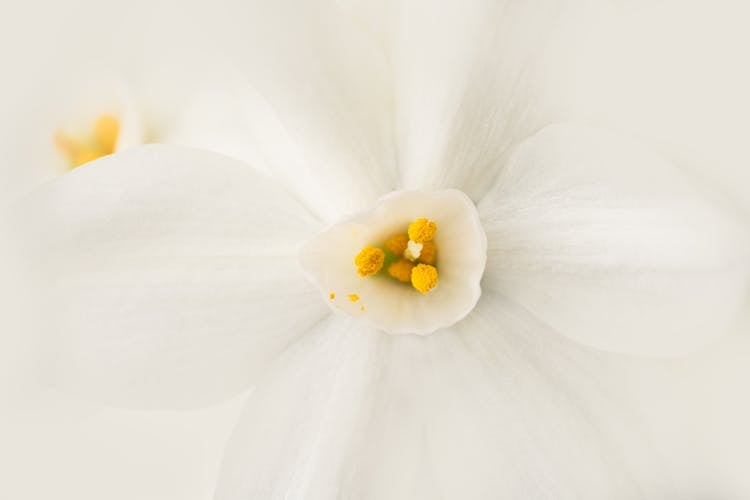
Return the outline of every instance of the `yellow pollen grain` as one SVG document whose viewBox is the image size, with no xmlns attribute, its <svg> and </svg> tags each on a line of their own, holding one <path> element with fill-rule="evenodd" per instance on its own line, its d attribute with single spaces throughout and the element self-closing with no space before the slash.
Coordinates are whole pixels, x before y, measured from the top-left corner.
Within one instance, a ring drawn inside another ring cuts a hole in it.
<svg viewBox="0 0 750 500">
<path fill-rule="evenodd" d="M 438 284 L 438 272 L 436 268 L 430 265 L 424 264 L 419 264 L 413 268 L 411 274 L 411 280 L 412 286 L 422 294 L 426 294 Z"/>
<path fill-rule="evenodd" d="M 334 300 L 336 295 L 335 294 L 334 292 L 331 292 L 329 295 L 330 300 Z"/>
<path fill-rule="evenodd" d="M 380 271 L 384 263 L 385 255 L 382 249 L 368 245 L 360 251 L 353 261 L 357 267 L 357 272 L 360 276 L 364 277 L 373 275 Z"/>
<path fill-rule="evenodd" d="M 363 304 L 360 308 L 360 311 L 364 312 L 365 310 L 365 308 Z"/>
<path fill-rule="evenodd" d="M 402 259 L 391 264 L 388 268 L 388 274 L 392 277 L 404 283 L 409 283 L 411 279 L 412 268 L 415 267 L 413 263 L 405 259 Z"/>
<path fill-rule="evenodd" d="M 423 245 L 420 255 L 418 259 L 418 262 L 431 265 L 434 265 L 436 261 L 437 249 L 437 245 L 432 241 L 425 241 Z"/>
<path fill-rule="evenodd" d="M 408 242 L 409 238 L 407 234 L 400 233 L 402 234 L 396 234 L 390 237 L 384 244 L 385 248 L 393 254 L 398 256 L 403 254 L 407 247 Z"/>
<path fill-rule="evenodd" d="M 411 240 L 417 243 L 423 243 L 432 240 L 437 230 L 437 226 L 435 222 L 425 218 L 419 218 L 410 224 L 408 228 L 408 235 Z"/>
<path fill-rule="evenodd" d="M 356 294 L 350 294 L 349 293 L 348 298 L 351 302 L 356 302 L 361 298 Z"/>
</svg>

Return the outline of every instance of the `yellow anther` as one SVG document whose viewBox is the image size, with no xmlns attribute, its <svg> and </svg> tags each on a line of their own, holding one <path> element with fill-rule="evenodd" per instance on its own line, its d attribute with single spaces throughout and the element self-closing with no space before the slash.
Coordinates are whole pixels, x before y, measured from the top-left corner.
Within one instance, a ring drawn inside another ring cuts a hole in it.
<svg viewBox="0 0 750 500">
<path fill-rule="evenodd" d="M 120 129 L 119 121 L 116 117 L 109 115 L 102 115 L 95 122 L 90 136 L 76 137 L 70 135 L 61 130 L 56 131 L 54 138 L 55 145 L 66 158 L 71 168 L 75 168 L 88 162 L 113 153 L 116 147 Z"/>
<path fill-rule="evenodd" d="M 380 271 L 383 265 L 385 257 L 383 250 L 372 246 L 365 246 L 355 258 L 354 262 L 357 267 L 357 273 L 363 277 L 373 275 Z"/>
<path fill-rule="evenodd" d="M 336 295 L 335 294 L 334 292 L 331 292 L 329 295 L 330 300 L 334 300 Z"/>
<path fill-rule="evenodd" d="M 56 131 L 54 138 L 55 144 L 58 149 L 67 159 L 70 168 L 75 168 L 83 164 L 93 160 L 99 157 L 97 151 L 93 149 L 85 142 L 68 135 L 62 131 Z"/>
<path fill-rule="evenodd" d="M 436 223 L 426 218 L 419 218 L 410 224 L 408 228 L 408 235 L 411 240 L 417 243 L 421 243 L 432 240 L 437 230 L 437 226 Z"/>
<path fill-rule="evenodd" d="M 117 118 L 111 115 L 101 115 L 94 124 L 94 138 L 100 149 L 105 154 L 110 154 L 114 152 L 118 139 L 120 126 L 119 121 Z"/>
<path fill-rule="evenodd" d="M 413 287 L 423 294 L 427 293 L 437 285 L 438 281 L 438 272 L 436 268 L 430 265 L 424 264 L 419 264 L 413 268 L 411 274 L 411 282 Z"/>
<path fill-rule="evenodd" d="M 404 283 L 409 283 L 411 279 L 412 268 L 415 267 L 413 263 L 405 259 L 402 259 L 391 264 L 388 268 L 388 274 L 392 277 Z"/>
<path fill-rule="evenodd" d="M 437 249 L 437 245 L 432 241 L 427 241 L 423 243 L 423 246 L 419 256 L 418 261 L 425 264 L 434 265 L 436 261 Z"/>
<path fill-rule="evenodd" d="M 396 234 L 390 237 L 384 244 L 385 248 L 389 251 L 395 255 L 399 256 L 403 254 L 407 247 L 407 244 L 409 239 L 408 235 L 401 233 L 403 234 Z"/>
<path fill-rule="evenodd" d="M 348 298 L 351 302 L 356 302 L 361 298 L 356 294 L 350 294 L 349 293 Z"/>
</svg>

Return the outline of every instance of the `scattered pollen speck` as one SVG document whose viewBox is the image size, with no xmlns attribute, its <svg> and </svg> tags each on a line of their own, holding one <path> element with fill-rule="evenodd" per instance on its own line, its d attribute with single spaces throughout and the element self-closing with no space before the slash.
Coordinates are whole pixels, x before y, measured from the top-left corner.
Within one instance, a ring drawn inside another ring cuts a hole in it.
<svg viewBox="0 0 750 500">
<path fill-rule="evenodd" d="M 351 302 L 355 302 L 359 300 L 361 298 L 356 294 L 350 294 L 349 293 L 348 298 Z"/>
<path fill-rule="evenodd" d="M 360 307 L 360 311 L 364 311 L 365 309 L 364 305 L 363 305 Z"/>
<path fill-rule="evenodd" d="M 336 299 L 335 298 L 335 294 L 336 293 L 332 292 L 329 294 L 329 298 L 332 300 Z"/>
</svg>

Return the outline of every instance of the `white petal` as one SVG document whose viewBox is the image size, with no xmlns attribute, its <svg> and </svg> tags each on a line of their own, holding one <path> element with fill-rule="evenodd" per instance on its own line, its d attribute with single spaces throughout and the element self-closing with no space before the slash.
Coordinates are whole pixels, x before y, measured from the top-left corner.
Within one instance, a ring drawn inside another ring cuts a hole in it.
<svg viewBox="0 0 750 500">
<path fill-rule="evenodd" d="M 265 153 L 271 144 L 284 140 L 284 132 L 278 130 L 278 121 L 272 109 L 263 106 L 265 102 L 246 82 L 238 81 L 238 77 L 230 71 L 217 71 L 214 82 L 205 84 L 183 103 L 184 109 L 181 119 L 158 141 L 164 143 L 192 147 L 223 154 L 238 159 L 271 176 L 276 176 L 277 172 L 269 166 Z M 291 158 L 293 147 L 286 150 Z"/>
<path fill-rule="evenodd" d="M 674 167 L 637 144 L 593 130 L 564 125 L 547 128 L 522 145 L 479 207 L 488 237 L 488 264 L 483 285 L 519 302 L 557 330 L 577 340 L 599 348 L 635 353 L 665 354 L 682 353 L 697 348 L 721 332 L 734 316 L 748 282 L 747 228 L 736 222 L 732 213 L 711 202 Z"/>
<path fill-rule="evenodd" d="M 33 321 L 45 357 L 41 362 L 46 376 L 62 386 L 108 402 L 125 405 L 188 406 L 219 400 L 245 389 L 266 363 L 328 313 L 297 264 L 297 248 L 319 224 L 296 200 L 246 165 L 212 154 L 163 146 L 148 146 L 95 161 L 45 186 L 16 210 L 23 227 L 15 237 L 34 283 L 32 300 L 39 315 Z"/>
<path fill-rule="evenodd" d="M 750 72 L 747 65 L 737 62 L 744 59 L 750 38 L 746 25 L 750 15 L 750 4 L 729 0 L 707 3 L 670 0 L 655 4 L 631 2 L 617 6 L 613 13 L 615 20 L 601 23 L 601 33 L 594 42 L 578 51 L 583 62 L 574 70 L 580 99 L 577 108 L 588 111 L 588 120 L 634 131 L 661 146 L 671 145 L 682 166 L 692 169 L 724 190 L 726 197 L 733 197 L 750 221 L 750 152 L 746 146 L 747 118 L 750 114 Z"/>
<path fill-rule="evenodd" d="M 362 390 L 372 383 L 373 370 L 378 364 L 378 345 L 385 336 L 351 319 L 332 316 L 315 331 L 300 341 L 281 358 L 267 377 L 253 393 L 230 440 L 222 468 L 215 498 L 219 500 L 267 498 L 337 498 L 344 458 L 366 435 L 351 435 L 351 420 L 366 419 L 368 391 Z"/>
<path fill-rule="evenodd" d="M 488 190 L 500 162 L 514 146 L 558 116 L 559 98 L 553 97 L 553 92 L 559 92 L 564 71 L 553 71 L 565 66 L 565 47 L 580 34 L 583 26 L 570 27 L 566 20 L 579 14 L 572 4 L 562 8 L 557 1 L 528 2 L 511 0 L 446 1 L 437 8 L 427 0 L 398 2 L 392 45 L 396 119 L 399 163 L 404 189 L 439 189 L 451 186 L 460 189 L 476 201 Z"/>
<path fill-rule="evenodd" d="M 596 364 L 590 357 L 607 356 L 580 347 L 542 328 L 524 313 L 496 297 L 484 297 L 473 314 L 452 329 L 429 336 L 382 336 L 374 339 L 371 331 L 352 329 L 342 320 L 301 344 L 298 351 L 283 359 L 260 388 L 253 393 L 230 443 L 219 483 L 217 500 L 242 500 L 254 498 L 362 498 L 387 499 L 484 498 L 611 498 L 616 499 L 663 498 L 667 481 L 645 438 L 639 435 L 642 424 L 631 417 L 618 380 L 614 355 Z"/>
<path fill-rule="evenodd" d="M 480 283 L 486 260 L 486 241 L 474 203 L 462 192 L 455 190 L 444 190 L 435 192 L 403 191 L 390 193 L 382 198 L 373 209 L 329 228 L 315 237 L 303 247 L 301 257 L 303 266 L 331 308 L 368 322 L 390 333 L 407 334 L 428 334 L 451 325 L 465 317 L 475 306 L 481 294 Z M 359 277 L 353 262 L 355 256 L 367 245 L 379 246 L 394 234 L 405 233 L 410 223 L 422 216 L 437 222 L 438 229 L 434 241 L 438 248 L 436 266 L 439 272 L 439 284 L 427 294 L 422 295 L 411 286 L 384 276 Z M 356 301 L 349 300 L 349 295 L 357 295 Z"/>
<path fill-rule="evenodd" d="M 262 145 L 270 167 L 320 214 L 330 222 L 372 205 L 379 196 L 395 188 L 396 174 L 392 140 L 392 107 L 390 87 L 387 81 L 387 62 L 376 42 L 353 23 L 353 19 L 334 2 L 311 2 L 283 0 L 251 9 L 242 16 L 229 54 L 233 54 L 247 81 L 252 87 L 240 101 L 247 120 L 248 140 Z"/>
</svg>

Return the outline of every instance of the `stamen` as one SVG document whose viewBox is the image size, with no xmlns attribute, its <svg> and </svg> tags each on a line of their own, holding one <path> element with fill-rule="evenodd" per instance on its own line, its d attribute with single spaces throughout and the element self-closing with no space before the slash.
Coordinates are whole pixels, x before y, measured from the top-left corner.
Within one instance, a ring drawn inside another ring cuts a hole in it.
<svg viewBox="0 0 750 500">
<path fill-rule="evenodd" d="M 119 121 L 117 118 L 111 115 L 103 115 L 98 118 L 94 126 L 94 138 L 103 154 L 110 154 L 114 152 L 118 138 L 120 126 Z"/>
<path fill-rule="evenodd" d="M 392 253 L 397 256 L 402 255 L 406 249 L 409 238 L 406 234 L 400 233 L 392 236 L 384 243 L 385 248 Z"/>
<path fill-rule="evenodd" d="M 422 248 L 418 258 L 418 261 L 425 264 L 434 265 L 436 261 L 437 251 L 437 245 L 432 241 L 427 241 L 422 244 Z"/>
<path fill-rule="evenodd" d="M 412 269 L 411 278 L 411 282 L 413 287 L 423 294 L 427 293 L 437 285 L 438 281 L 438 272 L 436 268 L 430 265 L 424 264 L 419 264 Z"/>
<path fill-rule="evenodd" d="M 355 257 L 354 262 L 357 267 L 357 273 L 362 277 L 370 276 L 378 273 L 383 266 L 385 255 L 381 249 L 368 245 L 360 251 L 358 255 Z"/>
<path fill-rule="evenodd" d="M 432 240 L 437 230 L 437 223 L 426 218 L 420 218 L 411 223 L 408 228 L 408 234 L 398 233 L 393 235 L 384 242 L 385 251 L 380 248 L 369 245 L 363 248 L 354 259 L 358 274 L 362 277 L 372 276 L 378 274 L 386 266 L 388 276 L 403 283 L 411 283 L 414 288 L 423 294 L 427 293 L 438 284 L 438 271 L 434 265 L 437 257 L 437 246 Z M 349 298 L 353 303 L 360 298 L 352 293 Z M 333 300 L 334 296 L 332 292 L 329 297 Z"/>
<path fill-rule="evenodd" d="M 409 283 L 411 280 L 411 274 L 414 264 L 406 259 L 402 259 L 391 264 L 388 269 L 388 274 L 392 277 L 404 283 Z"/>
<path fill-rule="evenodd" d="M 409 239 L 417 243 L 421 243 L 432 240 L 437 230 L 437 226 L 435 222 L 425 218 L 419 218 L 410 224 L 408 228 Z"/>
<path fill-rule="evenodd" d="M 356 294 L 350 294 L 349 293 L 348 298 L 351 302 L 356 302 L 361 298 Z"/>
<path fill-rule="evenodd" d="M 90 136 L 74 137 L 61 130 L 56 131 L 54 138 L 55 145 L 66 158 L 71 168 L 75 168 L 88 162 L 110 154 L 114 153 L 119 135 L 120 127 L 119 120 L 111 115 L 102 115 L 95 122 Z"/>
<path fill-rule="evenodd" d="M 55 144 L 58 149 L 67 159 L 71 169 L 98 158 L 98 153 L 84 142 L 66 134 L 64 131 L 56 131 L 54 138 Z"/>
</svg>

